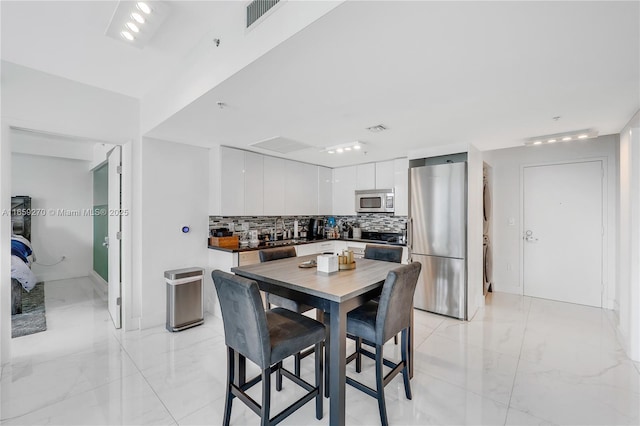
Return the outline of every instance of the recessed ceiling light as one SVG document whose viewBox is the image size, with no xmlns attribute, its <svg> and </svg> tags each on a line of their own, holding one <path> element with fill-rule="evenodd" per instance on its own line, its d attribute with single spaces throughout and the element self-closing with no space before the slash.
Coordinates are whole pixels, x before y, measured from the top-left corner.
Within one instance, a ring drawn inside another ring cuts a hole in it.
<svg viewBox="0 0 640 426">
<path fill-rule="evenodd" d="M 137 25 L 131 22 L 127 22 L 126 24 L 127 28 L 128 28 L 132 31 L 136 33 L 140 32 L 139 31 L 139 29 Z"/>
<path fill-rule="evenodd" d="M 138 2 L 137 4 L 137 8 L 147 15 L 151 13 L 151 8 L 144 2 Z"/>
<path fill-rule="evenodd" d="M 143 16 L 138 13 L 135 12 L 131 14 L 131 17 L 136 21 L 141 24 L 144 24 L 145 22 L 145 20 Z"/>
<path fill-rule="evenodd" d="M 573 141 L 578 139 L 583 140 L 581 139 L 596 138 L 598 135 L 598 131 L 594 129 L 584 129 L 580 130 L 573 131 L 533 137 L 525 139 L 524 144 L 528 146 L 553 143 L 559 141 Z"/>
<path fill-rule="evenodd" d="M 154 2 L 148 1 L 118 1 L 114 12 L 105 33 L 106 36 L 127 44 L 132 47 L 143 49 L 150 41 L 169 14 L 171 9 L 170 1 L 161 0 L 152 0 Z M 121 33 L 124 31 L 128 32 L 133 38 L 127 37 Z"/>
<path fill-rule="evenodd" d="M 122 37 L 130 41 L 133 41 L 134 39 L 133 35 L 129 32 L 127 31 L 123 31 L 120 33 Z"/>
<path fill-rule="evenodd" d="M 331 154 L 337 153 L 340 154 L 354 150 L 360 150 L 365 143 L 358 141 L 353 141 L 355 142 L 346 143 L 323 148 L 320 152 L 325 152 Z"/>
</svg>

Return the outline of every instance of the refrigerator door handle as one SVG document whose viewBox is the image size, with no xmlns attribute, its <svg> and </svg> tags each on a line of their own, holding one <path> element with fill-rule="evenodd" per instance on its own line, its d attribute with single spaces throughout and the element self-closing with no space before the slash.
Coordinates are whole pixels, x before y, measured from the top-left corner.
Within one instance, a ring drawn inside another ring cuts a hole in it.
<svg viewBox="0 0 640 426">
<path fill-rule="evenodd" d="M 412 250 L 413 234 L 413 218 L 409 218 L 408 227 L 408 246 L 409 250 Z"/>
</svg>

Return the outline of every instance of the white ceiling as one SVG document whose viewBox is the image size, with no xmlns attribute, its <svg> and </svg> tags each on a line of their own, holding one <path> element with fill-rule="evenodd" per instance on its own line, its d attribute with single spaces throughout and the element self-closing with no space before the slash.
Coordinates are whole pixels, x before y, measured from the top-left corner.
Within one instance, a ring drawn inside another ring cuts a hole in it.
<svg viewBox="0 0 640 426">
<path fill-rule="evenodd" d="M 226 33 L 230 23 L 227 18 L 231 10 L 242 10 L 243 2 L 187 1 L 168 1 L 170 11 L 161 28 L 143 50 L 104 36 L 119 1 L 10 1 L 2 0 L 0 4 L 2 15 L 2 59 L 14 63 L 129 96 L 140 98 L 180 67 L 181 63 L 203 40 L 220 33 Z"/>
<path fill-rule="evenodd" d="M 640 107 L 640 2 L 448 2 L 349 1 L 341 5 L 232 76 L 149 132 L 148 136 L 200 145 L 221 144 L 249 149 L 249 144 L 279 136 L 316 147 L 281 156 L 333 167 L 399 157 L 416 150 L 450 144 L 472 144 L 482 150 L 522 145 L 524 138 L 594 127 L 601 134 L 617 133 Z M 44 2 L 46 9 L 32 17 L 35 2 L 2 2 L 2 59 L 139 98 L 175 69 L 177 63 L 206 37 L 231 31 L 224 19 L 226 8 L 244 7 L 244 2 L 170 2 L 177 18 L 141 52 L 104 36 L 115 2 L 83 2 L 75 9 L 76 2 Z M 337 156 L 317 152 L 320 148 L 357 140 L 366 143 L 366 153 Z M 383 123 L 389 130 L 374 135 L 364 128 Z M 73 20 L 60 15 L 73 9 Z M 219 100 L 228 105 L 220 110 Z"/>
</svg>

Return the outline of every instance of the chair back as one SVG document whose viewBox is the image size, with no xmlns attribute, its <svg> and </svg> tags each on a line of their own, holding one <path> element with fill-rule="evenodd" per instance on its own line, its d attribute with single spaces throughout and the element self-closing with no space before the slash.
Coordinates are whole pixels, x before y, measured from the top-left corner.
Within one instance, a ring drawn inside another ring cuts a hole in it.
<svg viewBox="0 0 640 426">
<path fill-rule="evenodd" d="M 267 321 L 258 286 L 255 281 L 214 269 L 212 276 L 219 300 L 223 319 L 226 345 L 248 358 L 262 368 L 269 366 L 270 358 L 270 336 L 267 325 Z"/>
<path fill-rule="evenodd" d="M 364 258 L 368 259 L 386 261 L 392 262 L 401 263 L 402 257 L 403 248 L 398 246 L 391 246 L 369 245 L 365 246 Z"/>
<path fill-rule="evenodd" d="M 292 246 L 288 246 L 286 247 L 279 247 L 268 249 L 260 250 L 259 255 L 260 261 L 261 263 L 285 258 L 296 257 L 296 249 Z"/>
<path fill-rule="evenodd" d="M 415 290 L 422 265 L 418 262 L 413 262 L 406 265 L 403 265 L 389 272 L 385 281 L 380 298 L 376 321 L 376 337 L 377 343 L 383 343 L 411 324 L 411 309 L 413 309 L 413 302 Z"/>
</svg>

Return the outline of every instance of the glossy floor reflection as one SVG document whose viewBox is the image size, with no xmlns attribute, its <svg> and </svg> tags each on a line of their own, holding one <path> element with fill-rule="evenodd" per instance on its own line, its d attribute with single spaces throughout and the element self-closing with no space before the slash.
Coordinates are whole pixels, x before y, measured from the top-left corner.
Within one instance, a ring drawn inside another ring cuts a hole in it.
<svg viewBox="0 0 640 426">
<path fill-rule="evenodd" d="M 618 343 L 606 310 L 506 294 L 494 293 L 487 298 L 487 306 L 467 323 L 419 311 L 415 312 L 416 368 L 412 383 L 414 400 L 406 401 L 400 375 L 386 387 L 388 414 L 391 425 L 531 425 L 535 424 L 584 425 L 640 424 L 640 364 L 629 361 Z M 88 278 L 47 283 L 46 303 L 48 331 L 12 340 L 13 361 L 2 369 L 0 419 L 1 425 L 114 425 L 118 424 L 187 425 L 220 425 L 224 403 L 225 347 L 221 320 L 207 315 L 204 325 L 177 333 L 169 333 L 161 326 L 141 331 L 124 333 L 113 329 L 103 296 L 97 293 Z M 379 425 L 377 401 L 347 386 L 347 423 L 353 425 Z M 281 423 L 291 425 L 328 424 L 329 403 L 325 399 L 325 419 L 316 421 L 312 402 Z M 275 410 L 287 405 L 304 392 L 286 380 L 283 392 L 273 392 Z M 239 402 L 233 404 L 232 425 L 258 425 L 257 416 Z M 366 359 L 359 380 L 373 386 L 372 361 Z M 302 367 L 306 379 L 311 381 L 313 361 L 305 358 Z M 398 359 L 398 349 L 392 342 L 385 347 L 387 356 Z M 355 375 L 353 365 L 348 366 L 348 374 Z"/>
</svg>

